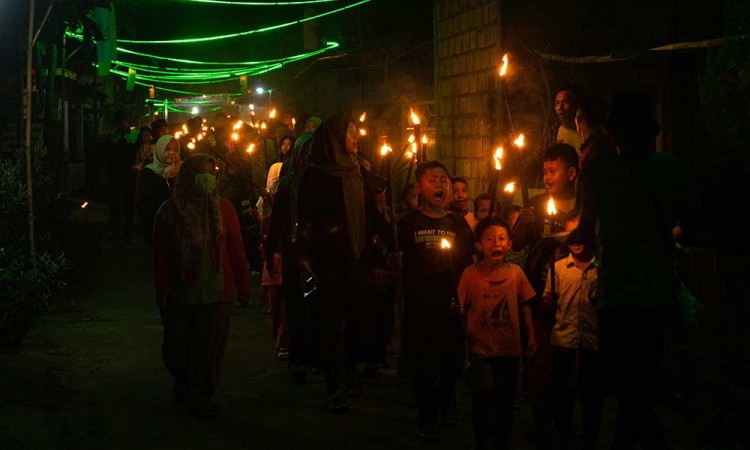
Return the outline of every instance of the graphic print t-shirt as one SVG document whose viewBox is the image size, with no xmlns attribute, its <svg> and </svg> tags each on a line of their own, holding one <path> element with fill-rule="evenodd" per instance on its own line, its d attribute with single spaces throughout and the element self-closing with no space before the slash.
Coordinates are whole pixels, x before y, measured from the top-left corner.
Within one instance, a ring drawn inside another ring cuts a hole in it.
<svg viewBox="0 0 750 450">
<path fill-rule="evenodd" d="M 509 356 L 522 356 L 519 310 L 521 303 L 529 300 L 536 295 L 520 266 L 504 262 L 502 267 L 485 276 L 480 273 L 476 265 L 468 266 L 463 273 L 458 288 L 459 301 L 463 309 L 467 311 L 467 339 L 470 352 L 486 357 Z"/>
<path fill-rule="evenodd" d="M 469 226 L 463 217 L 449 212 L 444 218 L 431 218 L 418 211 L 411 211 L 399 221 L 398 228 L 400 249 L 403 253 L 403 273 L 405 298 L 414 304 L 425 306 L 448 306 L 455 292 L 458 280 L 464 268 L 473 263 L 473 235 Z M 450 245 L 450 249 L 441 248 L 441 243 L 444 238 Z"/>
</svg>

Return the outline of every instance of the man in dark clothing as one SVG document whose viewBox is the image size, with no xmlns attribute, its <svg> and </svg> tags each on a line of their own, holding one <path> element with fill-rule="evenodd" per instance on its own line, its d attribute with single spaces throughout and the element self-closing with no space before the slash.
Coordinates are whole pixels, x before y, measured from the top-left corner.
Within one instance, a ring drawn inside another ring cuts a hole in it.
<svg viewBox="0 0 750 450">
<path fill-rule="evenodd" d="M 115 115 L 114 129 L 108 134 L 107 147 L 107 181 L 109 186 L 110 202 L 110 215 L 115 235 L 122 237 L 127 244 L 131 241 L 134 215 L 136 173 L 134 166 L 137 149 L 133 140 L 130 139 L 130 129 L 127 116 L 119 110 Z"/>
<path fill-rule="evenodd" d="M 665 345 L 666 335 L 676 303 L 676 283 L 672 229 L 676 225 L 679 187 L 679 171 L 676 159 L 670 154 L 654 151 L 654 143 L 659 127 L 651 115 L 651 98 L 646 94 L 625 91 L 615 94 L 605 129 L 619 149 L 619 154 L 607 153 L 591 159 L 582 174 L 581 186 L 583 190 L 580 221 L 574 237 L 596 245 L 597 256 L 601 262 L 599 277 L 599 343 L 606 376 L 620 402 L 612 450 L 631 449 L 638 445 L 645 450 L 670 449 L 663 434 L 654 411 L 658 365 Z"/>
</svg>

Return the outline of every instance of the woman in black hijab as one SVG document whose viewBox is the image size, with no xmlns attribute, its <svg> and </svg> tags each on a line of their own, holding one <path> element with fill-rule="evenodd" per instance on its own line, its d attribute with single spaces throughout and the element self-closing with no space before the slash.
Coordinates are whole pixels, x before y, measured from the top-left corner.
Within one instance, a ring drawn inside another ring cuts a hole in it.
<svg viewBox="0 0 750 450">
<path fill-rule="evenodd" d="M 298 207 L 298 234 L 304 281 L 310 279 L 306 291 L 316 290 L 308 297 L 316 319 L 319 337 L 319 353 L 328 391 L 328 411 L 334 413 L 348 413 L 348 405 L 345 395 L 354 396 L 362 393 L 354 375 L 356 364 L 355 354 L 363 344 L 363 297 L 371 263 L 369 247 L 372 239 L 372 226 L 377 210 L 370 190 L 367 173 L 358 156 L 358 131 L 352 118 L 333 116 L 325 120 L 313 133 L 308 167 L 300 181 Z"/>
</svg>

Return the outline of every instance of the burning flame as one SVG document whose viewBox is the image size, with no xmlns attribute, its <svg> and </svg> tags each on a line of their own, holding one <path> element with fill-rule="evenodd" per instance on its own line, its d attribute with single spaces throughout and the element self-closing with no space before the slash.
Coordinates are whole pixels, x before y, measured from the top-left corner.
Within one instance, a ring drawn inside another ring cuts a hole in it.
<svg viewBox="0 0 750 450">
<path fill-rule="evenodd" d="M 515 182 L 511 182 L 507 184 L 506 185 L 504 188 L 504 192 L 511 193 L 513 193 L 515 190 Z"/>
<path fill-rule="evenodd" d="M 366 136 L 367 134 L 367 133 L 366 129 L 362 128 L 359 129 L 359 134 L 362 136 Z"/>
<path fill-rule="evenodd" d="M 428 143 L 428 139 L 426 135 L 423 135 L 421 140 L 423 144 L 427 144 Z"/>
<path fill-rule="evenodd" d="M 183 133 L 188 134 L 189 132 L 187 127 L 184 123 L 182 126 Z"/>
<path fill-rule="evenodd" d="M 360 115 L 359 120 L 359 122 L 365 122 L 366 118 L 366 112 L 364 112 Z"/>
<path fill-rule="evenodd" d="M 383 144 L 380 149 L 380 154 L 383 156 L 387 155 L 390 152 L 392 152 L 392 148 L 386 144 Z"/>
<path fill-rule="evenodd" d="M 414 143 L 415 139 L 416 139 L 414 135 L 410 135 L 408 139 L 409 144 L 410 143 Z"/>
<path fill-rule="evenodd" d="M 495 165 L 495 170 L 499 170 L 498 171 L 502 169 L 501 161 L 503 157 L 503 147 L 498 147 L 495 152 L 493 156 L 494 161 Z"/>
<path fill-rule="evenodd" d="M 552 216 L 557 214 L 557 211 L 554 200 L 550 195 L 550 197 L 547 203 L 547 211 L 548 215 Z"/>
<path fill-rule="evenodd" d="M 237 130 L 237 129 L 241 128 L 244 123 L 242 120 L 238 120 L 233 126 L 233 130 Z"/>
<path fill-rule="evenodd" d="M 239 134 L 235 132 L 236 133 L 232 133 L 231 137 L 234 141 L 238 141 L 239 139 Z"/>
<path fill-rule="evenodd" d="M 508 55 L 507 53 L 503 55 L 502 60 L 503 61 L 502 65 L 499 70 L 499 76 L 502 77 L 506 75 L 508 66 Z"/>
<path fill-rule="evenodd" d="M 417 143 L 415 142 L 414 141 L 411 145 L 411 151 L 415 153 L 417 152 Z"/>
<path fill-rule="evenodd" d="M 291 119 L 293 127 L 296 127 L 296 119 L 294 118 Z"/>
<path fill-rule="evenodd" d="M 80 207 L 83 209 L 84 209 L 88 206 L 88 202 L 86 201 L 84 201 L 81 205 Z"/>
<path fill-rule="evenodd" d="M 252 143 L 247 147 L 246 152 L 248 153 L 252 153 L 254 151 L 255 145 L 256 144 Z"/>
<path fill-rule="evenodd" d="M 523 133 L 520 133 L 516 139 L 513 142 L 517 147 L 522 148 L 524 147 L 525 143 L 525 137 Z"/>
<path fill-rule="evenodd" d="M 198 141 L 202 140 L 203 138 L 203 134 L 201 133 L 199 133 L 196 137 Z"/>
<path fill-rule="evenodd" d="M 173 137 L 175 138 L 173 139 L 179 139 L 182 135 L 182 133 L 178 131 L 179 132 L 175 132 Z"/>
<path fill-rule="evenodd" d="M 189 142 L 187 145 L 187 148 L 190 150 L 194 150 L 195 148 L 195 144 L 193 142 Z"/>
<path fill-rule="evenodd" d="M 411 151 L 409 150 L 405 152 L 405 155 L 407 159 L 411 159 L 414 155 L 415 154 Z"/>
<path fill-rule="evenodd" d="M 269 118 L 271 119 L 275 118 L 277 112 L 275 108 L 273 108 L 269 113 Z"/>
<path fill-rule="evenodd" d="M 260 126 L 261 129 L 267 129 L 267 126 L 265 122 L 262 122 Z"/>
<path fill-rule="evenodd" d="M 203 126 L 202 129 L 204 131 L 208 131 L 208 127 L 207 126 Z"/>
<path fill-rule="evenodd" d="M 443 238 L 441 240 L 441 248 L 444 249 L 449 249 L 451 248 L 451 244 L 447 239 Z"/>
<path fill-rule="evenodd" d="M 411 121 L 413 125 L 419 125 L 420 123 L 420 119 L 418 115 L 411 109 L 410 110 L 410 115 Z"/>
</svg>

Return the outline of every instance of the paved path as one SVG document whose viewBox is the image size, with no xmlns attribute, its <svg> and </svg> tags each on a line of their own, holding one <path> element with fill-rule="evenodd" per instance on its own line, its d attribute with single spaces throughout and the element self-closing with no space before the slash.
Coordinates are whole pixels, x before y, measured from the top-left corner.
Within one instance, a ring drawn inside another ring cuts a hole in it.
<svg viewBox="0 0 750 450">
<path fill-rule="evenodd" d="M 183 449 L 425 449 L 469 449 L 472 445 L 466 388 L 460 385 L 459 425 L 443 432 L 439 444 L 425 444 L 417 440 L 413 399 L 408 383 L 389 370 L 364 381 L 365 397 L 351 400 L 351 413 L 346 416 L 333 416 L 324 411 L 325 396 L 322 376 L 313 377 L 307 385 L 295 385 L 273 352 L 269 317 L 261 312 L 258 294 L 258 278 L 254 278 L 253 302 L 247 307 L 233 309 L 230 336 L 217 397 L 221 410 L 216 420 L 197 420 L 176 410 L 172 405 L 171 383 L 160 357 L 161 326 L 153 298 L 150 254 L 139 245 L 128 245 L 102 240 L 88 263 L 91 269 L 87 289 L 73 288 L 54 301 L 50 311 L 35 324 L 18 353 L 0 355 L 0 449 Z M 527 404 L 518 411 L 512 449 L 535 449 L 522 438 L 530 426 Z M 602 448 L 606 448 L 612 420 L 612 403 L 607 401 Z M 674 430 L 669 433 L 681 436 L 680 441 L 688 441 L 683 431 Z"/>
</svg>

